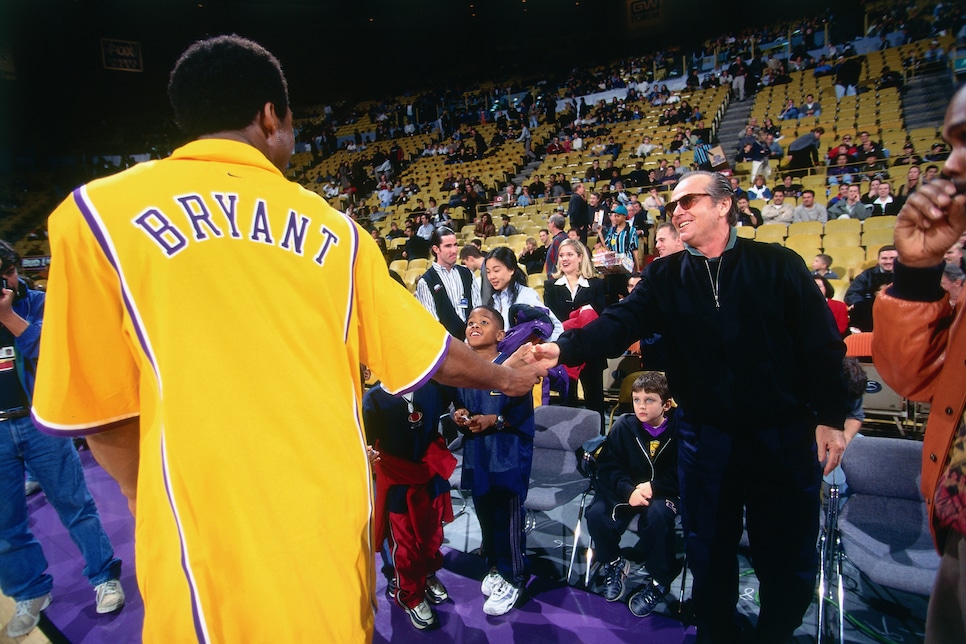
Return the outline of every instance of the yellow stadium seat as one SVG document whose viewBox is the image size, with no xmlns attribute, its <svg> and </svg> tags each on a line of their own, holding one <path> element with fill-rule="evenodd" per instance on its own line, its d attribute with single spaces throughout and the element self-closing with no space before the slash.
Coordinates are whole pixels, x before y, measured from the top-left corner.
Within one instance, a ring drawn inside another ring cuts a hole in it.
<svg viewBox="0 0 966 644">
<path fill-rule="evenodd" d="M 871 217 L 862 222 L 862 228 L 863 232 L 875 230 L 886 229 L 890 230 L 894 229 L 897 217 L 894 214 L 889 216 L 885 216 Z"/>
<path fill-rule="evenodd" d="M 856 232 L 838 232 L 826 233 L 823 238 L 823 248 L 860 247 L 860 235 L 857 230 Z"/>
<path fill-rule="evenodd" d="M 871 246 L 880 246 L 894 243 L 894 228 L 886 228 L 884 229 L 877 229 L 867 230 L 862 233 L 862 243 L 867 249 Z"/>
<path fill-rule="evenodd" d="M 783 243 L 787 233 L 787 224 L 765 224 L 757 228 L 755 238 L 758 241 Z"/>
<path fill-rule="evenodd" d="M 808 221 L 806 222 L 794 222 L 789 225 L 788 230 L 789 237 L 801 234 L 816 234 L 821 235 L 824 230 L 823 224 L 818 221 Z"/>
<path fill-rule="evenodd" d="M 738 237 L 749 239 L 754 239 L 756 231 L 754 227 L 750 226 L 741 226 L 736 228 Z"/>
<path fill-rule="evenodd" d="M 825 224 L 824 230 L 826 235 L 833 233 L 846 232 L 853 233 L 860 233 L 862 229 L 862 222 L 856 219 L 832 219 Z"/>
</svg>

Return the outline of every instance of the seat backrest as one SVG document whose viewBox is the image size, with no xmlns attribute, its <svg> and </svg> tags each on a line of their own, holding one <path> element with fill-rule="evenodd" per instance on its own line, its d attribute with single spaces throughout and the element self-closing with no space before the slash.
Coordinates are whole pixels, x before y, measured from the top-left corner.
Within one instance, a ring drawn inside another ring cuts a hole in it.
<svg viewBox="0 0 966 644">
<path fill-rule="evenodd" d="M 919 486 L 921 474 L 922 442 L 912 439 L 881 437 L 873 437 L 857 435 L 850 443 L 842 459 L 842 466 L 851 493 L 911 500 L 922 502 Z"/>
<path fill-rule="evenodd" d="M 545 405 L 535 408 L 535 422 L 534 449 L 531 475 L 534 480 L 578 472 L 575 451 L 589 439 L 599 435 L 601 430 L 601 421 L 599 413 L 595 411 L 554 405 L 550 406 Z"/>
</svg>

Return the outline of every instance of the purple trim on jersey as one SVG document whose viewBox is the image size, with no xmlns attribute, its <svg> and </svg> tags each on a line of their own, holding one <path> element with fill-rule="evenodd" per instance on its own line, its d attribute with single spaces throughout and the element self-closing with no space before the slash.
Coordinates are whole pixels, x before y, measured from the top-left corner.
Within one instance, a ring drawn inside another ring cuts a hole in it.
<svg viewBox="0 0 966 644">
<path fill-rule="evenodd" d="M 189 589 L 193 621 L 198 643 L 207 643 L 206 632 L 201 617 L 201 609 L 198 599 L 194 579 L 188 562 L 184 536 L 182 530 L 180 518 L 170 485 L 168 462 L 166 450 L 166 440 L 162 430 L 161 443 L 161 460 L 163 479 L 167 498 L 178 529 L 181 557 L 181 563 Z"/>
<path fill-rule="evenodd" d="M 423 378 L 413 385 L 405 389 L 399 391 L 392 394 L 397 396 L 415 391 L 425 385 L 428 381 L 432 379 L 436 372 L 442 365 L 448 355 L 450 342 L 457 341 L 455 338 L 447 333 L 444 348 L 435 362 L 426 373 Z"/>
<path fill-rule="evenodd" d="M 353 312 L 353 307 L 355 292 L 355 269 L 358 256 L 359 242 L 359 238 L 358 231 L 355 225 L 350 225 L 349 228 L 352 239 L 352 246 L 350 254 L 349 287 L 349 296 L 348 305 L 344 322 L 344 343 L 348 342 L 349 325 Z"/>
<path fill-rule="evenodd" d="M 135 309 L 125 288 L 117 258 L 112 254 L 106 236 L 99 226 L 94 207 L 87 198 L 85 186 L 81 186 L 73 192 L 74 201 L 87 222 L 90 228 L 107 259 L 118 275 L 123 301 L 130 317 L 141 347 L 148 359 L 156 376 L 158 375 L 153 355 L 149 350 L 143 330 L 138 323 L 140 318 L 135 314 Z"/>
<path fill-rule="evenodd" d="M 31 409 L 31 419 L 35 427 L 40 431 L 46 434 L 59 437 L 80 437 L 98 433 L 104 431 L 104 427 L 120 421 L 139 417 L 137 413 L 118 420 L 112 420 L 87 427 L 76 429 L 61 429 L 56 426 L 47 424 L 37 416 L 35 411 Z"/>
</svg>

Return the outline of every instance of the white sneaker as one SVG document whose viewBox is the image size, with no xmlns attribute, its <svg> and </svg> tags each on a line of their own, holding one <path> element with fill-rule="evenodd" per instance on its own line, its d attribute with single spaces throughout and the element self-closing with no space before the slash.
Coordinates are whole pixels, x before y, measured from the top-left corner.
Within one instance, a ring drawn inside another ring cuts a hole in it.
<svg viewBox="0 0 966 644">
<path fill-rule="evenodd" d="M 12 638 L 16 638 L 26 635 L 36 627 L 40 619 L 40 613 L 48 607 L 51 602 L 51 596 L 49 593 L 40 597 L 17 602 L 15 615 L 8 624 L 7 629 L 7 635 Z"/>
<path fill-rule="evenodd" d="M 493 590 L 499 583 L 505 581 L 495 568 L 492 568 L 483 580 L 482 579 L 481 590 L 482 594 L 487 597 L 491 596 Z"/>
<path fill-rule="evenodd" d="M 419 630 L 425 630 L 430 629 L 438 625 L 437 617 L 430 606 L 427 600 L 423 599 L 419 604 L 412 608 L 408 608 L 404 607 L 409 616 L 414 627 Z"/>
<path fill-rule="evenodd" d="M 488 615 L 495 616 L 503 615 L 511 610 L 519 597 L 520 591 L 505 580 L 501 579 L 500 583 L 493 589 L 492 593 L 485 602 L 483 608 L 484 613 Z"/>
<path fill-rule="evenodd" d="M 107 581 L 95 586 L 96 600 L 96 613 L 103 614 L 113 612 L 121 608 L 125 601 L 125 594 L 118 579 Z"/>
</svg>

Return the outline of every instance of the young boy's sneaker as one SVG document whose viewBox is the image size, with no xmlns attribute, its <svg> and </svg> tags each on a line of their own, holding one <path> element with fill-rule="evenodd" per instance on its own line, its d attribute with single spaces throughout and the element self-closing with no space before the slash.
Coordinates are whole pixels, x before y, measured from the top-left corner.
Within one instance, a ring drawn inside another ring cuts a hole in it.
<svg viewBox="0 0 966 644">
<path fill-rule="evenodd" d="M 426 630 L 438 626 L 437 617 L 427 601 L 424 599 L 413 608 L 404 607 L 409 616 L 414 627 L 419 630 Z"/>
<path fill-rule="evenodd" d="M 398 592 L 398 587 L 395 578 L 388 578 L 387 583 L 386 591 L 388 598 L 394 600 Z"/>
<path fill-rule="evenodd" d="M 630 562 L 622 557 L 618 557 L 615 561 L 604 565 L 601 573 L 604 579 L 603 596 L 609 602 L 614 602 L 620 600 L 624 595 L 626 588 L 626 579 L 630 569 Z"/>
<path fill-rule="evenodd" d="M 51 602 L 51 596 L 49 593 L 40 597 L 22 601 L 16 603 L 16 613 L 7 626 L 7 635 L 12 638 L 16 638 L 26 635 L 36 627 L 39 622 L 41 612 L 47 608 Z"/>
<path fill-rule="evenodd" d="M 493 616 L 505 615 L 509 610 L 511 610 L 519 597 L 520 590 L 505 580 L 501 578 L 500 583 L 495 586 L 483 606 L 483 610 L 485 614 Z"/>
<path fill-rule="evenodd" d="M 96 595 L 96 611 L 99 615 L 113 612 L 121 608 L 125 601 L 125 594 L 118 579 L 114 579 L 99 584 L 94 588 Z"/>
<path fill-rule="evenodd" d="M 481 586 L 481 591 L 483 595 L 489 597 L 492 593 L 494 588 L 499 585 L 500 582 L 504 581 L 502 577 L 495 568 L 492 568 L 483 580 Z"/>
<path fill-rule="evenodd" d="M 426 598 L 431 604 L 438 605 L 443 603 L 448 600 L 449 596 L 446 588 L 438 579 L 435 575 L 427 577 L 426 583 Z"/>
<path fill-rule="evenodd" d="M 628 606 L 631 613 L 638 617 L 646 617 L 653 612 L 656 607 L 665 598 L 665 591 L 655 581 L 651 580 L 629 597 Z"/>
</svg>

